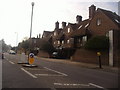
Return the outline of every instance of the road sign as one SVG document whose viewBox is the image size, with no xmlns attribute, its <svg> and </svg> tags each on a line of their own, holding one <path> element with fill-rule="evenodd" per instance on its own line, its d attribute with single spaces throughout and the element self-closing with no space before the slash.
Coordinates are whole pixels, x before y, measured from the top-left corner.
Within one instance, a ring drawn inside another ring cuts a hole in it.
<svg viewBox="0 0 120 90">
<path fill-rule="evenodd" d="M 29 55 L 29 64 L 33 64 L 34 62 L 34 55 L 35 54 L 31 53 Z"/>
</svg>

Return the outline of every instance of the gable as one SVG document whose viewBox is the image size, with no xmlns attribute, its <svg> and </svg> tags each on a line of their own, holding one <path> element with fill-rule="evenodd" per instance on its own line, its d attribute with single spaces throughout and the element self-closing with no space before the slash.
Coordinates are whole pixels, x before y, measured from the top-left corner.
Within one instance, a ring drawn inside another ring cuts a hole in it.
<svg viewBox="0 0 120 90">
<path fill-rule="evenodd" d="M 98 9 L 95 14 L 93 18 L 92 17 L 91 22 L 88 28 L 91 32 L 92 35 L 104 35 L 109 31 L 115 29 L 116 30 L 120 30 L 120 28 L 117 26 L 119 25 L 117 25 L 105 14 L 100 10 Z"/>
</svg>

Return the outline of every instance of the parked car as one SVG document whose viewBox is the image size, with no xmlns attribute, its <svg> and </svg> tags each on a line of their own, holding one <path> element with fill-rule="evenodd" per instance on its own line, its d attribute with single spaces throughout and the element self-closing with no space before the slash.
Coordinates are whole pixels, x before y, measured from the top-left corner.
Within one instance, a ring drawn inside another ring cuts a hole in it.
<svg viewBox="0 0 120 90">
<path fill-rule="evenodd" d="M 52 58 L 59 58 L 60 57 L 58 52 L 53 52 L 52 54 Z"/>
<path fill-rule="evenodd" d="M 11 50 L 10 50 L 9 54 L 11 54 L 15 55 L 17 53 L 15 51 Z"/>
</svg>

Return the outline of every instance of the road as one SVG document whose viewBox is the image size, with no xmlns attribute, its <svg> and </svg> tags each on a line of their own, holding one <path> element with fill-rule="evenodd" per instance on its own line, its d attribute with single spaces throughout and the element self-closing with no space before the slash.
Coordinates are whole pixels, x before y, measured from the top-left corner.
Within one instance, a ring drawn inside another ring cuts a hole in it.
<svg viewBox="0 0 120 90">
<path fill-rule="evenodd" d="M 117 73 L 102 71 L 98 69 L 93 69 L 85 68 L 75 65 L 64 63 L 55 62 L 46 60 L 41 58 L 36 58 L 34 64 L 35 65 L 39 66 L 37 67 L 32 68 L 28 67 L 23 67 L 22 65 L 24 64 L 17 64 L 20 60 L 21 59 L 21 55 L 15 55 L 5 54 L 5 58 L 6 59 L 2 60 L 2 88 L 41 88 L 46 88 L 50 90 L 57 90 L 61 88 L 72 88 L 73 90 L 77 89 L 78 90 L 78 88 L 82 90 L 85 88 L 93 88 L 103 90 L 111 90 L 108 88 L 117 88 L 118 86 L 118 75 Z M 27 59 L 27 57 L 24 58 Z"/>
</svg>

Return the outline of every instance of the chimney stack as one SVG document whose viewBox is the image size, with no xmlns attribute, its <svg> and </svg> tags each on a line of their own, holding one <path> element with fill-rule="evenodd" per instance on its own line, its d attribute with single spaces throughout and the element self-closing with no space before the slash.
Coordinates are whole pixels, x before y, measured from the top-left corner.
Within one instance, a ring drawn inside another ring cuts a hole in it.
<svg viewBox="0 0 120 90">
<path fill-rule="evenodd" d="M 64 29 L 66 26 L 66 22 L 62 22 L 62 28 Z"/>
<path fill-rule="evenodd" d="M 76 22 L 79 23 L 82 21 L 82 16 L 78 15 L 76 17 Z"/>
<path fill-rule="evenodd" d="M 94 15 L 96 10 L 96 6 L 92 5 L 89 7 L 89 19 L 93 18 Z"/>
<path fill-rule="evenodd" d="M 55 24 L 55 29 L 59 29 L 59 23 L 58 20 Z"/>
</svg>

